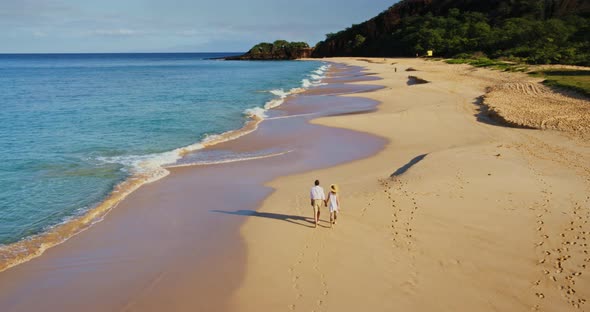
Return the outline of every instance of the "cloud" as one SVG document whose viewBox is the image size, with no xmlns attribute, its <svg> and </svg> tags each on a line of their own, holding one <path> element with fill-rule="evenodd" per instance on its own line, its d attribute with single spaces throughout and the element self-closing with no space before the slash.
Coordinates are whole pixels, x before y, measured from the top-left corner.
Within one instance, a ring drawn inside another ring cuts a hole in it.
<svg viewBox="0 0 590 312">
<path fill-rule="evenodd" d="M 0 30 L 1 52 L 5 50 L 27 52 L 61 51 L 66 52 L 118 51 L 199 50 L 247 50 L 256 42 L 280 39 L 306 41 L 311 44 L 323 38 L 323 34 L 341 29 L 356 21 L 361 21 L 367 16 L 372 16 L 395 0 L 354 1 L 350 0 L 301 0 L 297 1 L 279 0 L 269 2 L 264 0 L 232 1 L 231 6 L 222 1 L 173 0 L 174 5 L 170 5 L 170 1 L 156 0 L 139 0 L 131 1 L 109 0 L 0 0 Z M 84 45 L 79 44 L 83 39 Z"/>
<path fill-rule="evenodd" d="M 148 34 L 148 32 L 122 28 L 120 29 L 100 29 L 88 32 L 91 35 L 103 36 L 122 37 L 139 36 Z"/>
<path fill-rule="evenodd" d="M 48 36 L 46 35 L 48 34 L 42 31 L 35 31 L 32 33 L 34 37 L 38 37 L 39 38 L 44 37 Z"/>
<path fill-rule="evenodd" d="M 10 26 L 45 25 L 53 23 L 57 23 L 69 16 L 79 16 L 81 13 L 77 7 L 66 4 L 58 0 L 22 0 L 16 1 L 0 0 L 0 24 Z"/>
<path fill-rule="evenodd" d="M 182 36 L 191 37 L 198 36 L 203 34 L 204 33 L 193 29 L 188 29 L 190 30 L 185 30 L 177 31 L 176 34 Z"/>
</svg>

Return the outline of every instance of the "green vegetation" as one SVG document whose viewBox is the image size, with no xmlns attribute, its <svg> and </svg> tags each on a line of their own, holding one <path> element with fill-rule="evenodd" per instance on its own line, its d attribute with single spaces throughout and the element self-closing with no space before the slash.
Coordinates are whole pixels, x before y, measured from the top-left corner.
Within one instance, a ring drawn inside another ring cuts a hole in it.
<svg viewBox="0 0 590 312">
<path fill-rule="evenodd" d="M 528 66 L 521 63 L 497 60 L 493 60 L 486 57 L 478 57 L 474 58 L 457 58 L 444 60 L 447 64 L 467 64 L 471 65 L 475 67 L 485 67 L 499 70 L 503 71 L 518 72 L 525 72 L 528 70 Z"/>
<path fill-rule="evenodd" d="M 433 50 L 436 57 L 468 58 L 473 62 L 481 66 L 506 66 L 489 59 L 497 59 L 534 64 L 570 64 L 590 66 L 590 6 L 587 1 L 545 0 L 500 0 L 496 1 L 462 0 L 427 1 L 423 0 L 406 0 L 398 3 L 371 20 L 336 33 L 329 33 L 325 41 L 318 43 L 313 56 L 406 56 L 425 55 L 428 50 Z M 477 57 L 464 57 L 475 53 Z M 365 38 L 361 43 L 356 38 Z M 475 61 L 470 58 L 480 59 Z"/>
<path fill-rule="evenodd" d="M 590 70 L 546 70 L 544 71 L 533 72 L 529 74 L 539 77 L 545 78 L 543 83 L 549 86 L 563 88 L 575 91 L 590 97 Z"/>
<path fill-rule="evenodd" d="M 590 97 L 590 70 L 578 70 L 556 69 L 548 70 L 530 72 L 529 74 L 536 77 L 544 78 L 543 83 L 548 86 L 566 89 L 575 91 Z M 443 60 L 449 64 L 468 64 L 477 67 L 483 67 L 505 71 L 517 72 L 527 72 L 529 69 L 527 65 L 521 63 L 497 60 L 493 60 L 485 57 L 472 58 L 466 57 L 468 58 L 458 58 Z"/>
<path fill-rule="evenodd" d="M 337 35 L 337 33 L 328 33 L 327 35 L 326 33 L 326 38 L 329 39 L 335 38 Z"/>
<path fill-rule="evenodd" d="M 354 44 L 354 48 L 357 48 L 362 46 L 366 39 L 365 37 L 359 34 L 358 33 L 355 37 Z"/>
<path fill-rule="evenodd" d="M 290 42 L 283 40 L 277 40 L 273 43 L 267 43 L 263 42 L 256 45 L 250 50 L 250 54 L 255 55 L 263 55 L 286 54 L 290 54 L 293 52 L 303 49 L 308 49 L 309 45 L 304 42 Z"/>
<path fill-rule="evenodd" d="M 274 43 L 268 43 L 264 42 L 256 45 L 245 54 L 240 56 L 225 58 L 231 60 L 288 60 L 306 57 L 310 57 L 311 50 L 308 44 L 304 42 L 290 42 L 283 40 L 276 40 Z"/>
<path fill-rule="evenodd" d="M 409 52 L 416 52 L 423 55 L 427 50 L 434 50 L 436 54 L 447 57 L 470 52 L 481 52 L 494 58 L 505 58 L 519 60 L 534 64 L 549 64 L 554 63 L 590 65 L 590 44 L 589 37 L 590 31 L 588 19 L 572 16 L 565 19 L 557 19 L 541 20 L 518 17 L 507 19 L 496 25 L 491 24 L 487 16 L 478 12 L 462 12 L 457 9 L 450 9 L 448 16 L 434 16 L 429 13 L 423 16 L 417 16 L 404 19 L 400 28 L 389 39 L 402 43 L 401 48 Z"/>
</svg>

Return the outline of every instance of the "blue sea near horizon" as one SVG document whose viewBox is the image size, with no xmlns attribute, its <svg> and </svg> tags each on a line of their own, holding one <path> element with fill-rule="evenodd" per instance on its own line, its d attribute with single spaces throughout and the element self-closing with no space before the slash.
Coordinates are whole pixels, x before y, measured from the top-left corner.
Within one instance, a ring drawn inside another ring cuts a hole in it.
<svg viewBox="0 0 590 312">
<path fill-rule="evenodd" d="M 304 62 L 294 61 L 260 62 L 224 61 L 209 59 L 231 54 L 190 53 L 153 54 L 0 54 L 0 245 L 7 245 L 43 232 L 87 211 L 105 199 L 114 187 L 133 174 L 138 160 L 155 159 L 176 149 L 198 143 L 209 135 L 220 134 L 243 126 L 246 120 L 245 111 L 256 107 L 263 108 L 265 104 L 292 89 L 317 81 L 321 62 Z"/>
</svg>

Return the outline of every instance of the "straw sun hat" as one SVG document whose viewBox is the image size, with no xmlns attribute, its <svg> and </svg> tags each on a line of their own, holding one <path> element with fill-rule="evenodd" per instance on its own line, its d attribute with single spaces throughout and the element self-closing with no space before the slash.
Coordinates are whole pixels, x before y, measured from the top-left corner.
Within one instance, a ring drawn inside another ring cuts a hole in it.
<svg viewBox="0 0 590 312">
<path fill-rule="evenodd" d="M 331 191 L 332 191 L 336 193 L 337 193 L 339 189 L 337 185 L 333 184 L 330 186 Z"/>
</svg>

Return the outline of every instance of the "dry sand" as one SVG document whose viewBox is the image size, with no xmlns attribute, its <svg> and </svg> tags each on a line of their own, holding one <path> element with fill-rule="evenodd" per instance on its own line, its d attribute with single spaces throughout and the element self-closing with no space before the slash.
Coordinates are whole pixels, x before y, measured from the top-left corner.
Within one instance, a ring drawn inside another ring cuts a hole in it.
<svg viewBox="0 0 590 312">
<path fill-rule="evenodd" d="M 485 96 L 483 102 L 491 113 L 513 125 L 538 129 L 554 129 L 590 139 L 590 106 L 587 98 L 570 92 L 569 96 L 562 94 L 567 91 L 556 91 L 535 81 L 527 81 L 527 79 L 501 83 L 491 87 Z"/>
<path fill-rule="evenodd" d="M 496 92 L 489 99 L 508 98 L 501 106 L 506 107 L 530 96 L 518 95 L 500 86 L 512 83 L 528 85 L 533 82 L 523 75 L 413 59 L 382 59 L 360 60 L 345 58 L 332 61 L 363 66 L 384 80 L 360 83 L 382 84 L 384 89 L 361 95 L 381 102 L 378 112 L 322 118 L 313 122 L 371 133 L 390 139 L 389 145 L 376 156 L 336 167 L 276 179 L 267 185 L 277 190 L 262 203 L 259 213 L 312 216 L 307 195 L 312 181 L 319 177 L 325 188 L 331 183 L 340 184 L 342 209 L 339 222 L 334 229 L 327 228 L 327 209 L 322 210 L 323 227 L 314 229 L 272 218 L 248 218 L 240 230 L 247 247 L 247 264 L 244 282 L 232 297 L 231 308 L 237 311 L 590 311 L 590 253 L 590 152 L 590 143 L 582 137 L 559 132 L 511 128 L 496 124 L 481 113 L 480 98 L 490 86 Z M 563 110 L 573 118 L 588 120 L 588 111 Z M 408 74 L 430 81 L 426 84 L 408 85 Z M 544 97 L 533 94 L 536 105 L 546 105 Z M 407 73 L 409 66 L 419 71 Z"/>
</svg>

